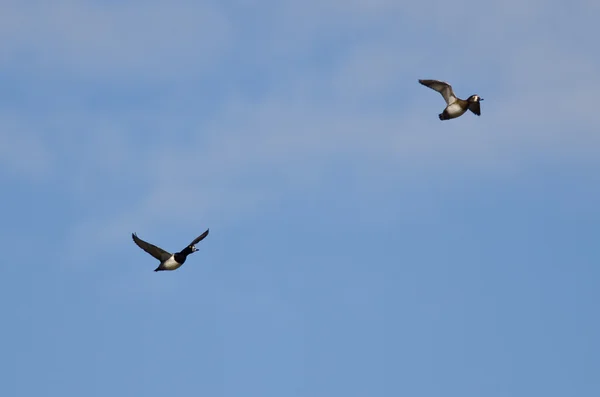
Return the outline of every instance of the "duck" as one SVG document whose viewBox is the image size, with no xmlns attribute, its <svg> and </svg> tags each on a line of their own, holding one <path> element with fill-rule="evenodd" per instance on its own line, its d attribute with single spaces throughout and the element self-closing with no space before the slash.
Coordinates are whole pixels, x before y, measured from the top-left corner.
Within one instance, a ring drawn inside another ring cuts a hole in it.
<svg viewBox="0 0 600 397">
<path fill-rule="evenodd" d="M 206 231 L 196 238 L 182 250 L 176 253 L 172 254 L 162 249 L 139 238 L 136 233 L 132 233 L 132 238 L 136 245 L 149 254 L 160 261 L 160 265 L 154 270 L 155 272 L 162 271 L 169 271 L 176 270 L 184 264 L 188 255 L 198 251 L 195 245 L 205 238 L 209 233 L 209 228 Z"/>
<path fill-rule="evenodd" d="M 440 93 L 446 101 L 447 106 L 439 116 L 439 120 L 447 120 L 456 118 L 464 114 L 468 110 L 469 110 L 478 116 L 481 116 L 480 103 L 484 99 L 476 95 L 471 95 L 466 101 L 455 96 L 451 85 L 445 82 L 436 80 L 426 80 L 420 79 L 419 83 Z"/>
</svg>

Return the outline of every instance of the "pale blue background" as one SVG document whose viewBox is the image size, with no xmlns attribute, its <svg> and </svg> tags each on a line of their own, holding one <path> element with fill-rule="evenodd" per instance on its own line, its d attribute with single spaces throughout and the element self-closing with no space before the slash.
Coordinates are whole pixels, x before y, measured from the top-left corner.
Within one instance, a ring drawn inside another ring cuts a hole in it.
<svg viewBox="0 0 600 397">
<path fill-rule="evenodd" d="M 597 93 L 600 84 L 599 1 L 405 2 L 380 0 L 232 1 L 4 1 L 0 10 L 0 154 L 2 265 L 1 269 L 0 386 L 1 396 L 260 396 L 585 397 L 600 396 L 599 290 L 600 278 L 600 126 Z M 481 118 L 470 114 L 444 123 L 436 118 L 445 105 L 440 95 L 418 84 L 419 77 L 450 81 L 461 98 L 477 93 L 484 98 Z M 179 250 L 209 226 L 212 233 L 179 271 L 154 273 L 156 261 L 132 244 L 130 232 L 170 250 Z"/>
</svg>

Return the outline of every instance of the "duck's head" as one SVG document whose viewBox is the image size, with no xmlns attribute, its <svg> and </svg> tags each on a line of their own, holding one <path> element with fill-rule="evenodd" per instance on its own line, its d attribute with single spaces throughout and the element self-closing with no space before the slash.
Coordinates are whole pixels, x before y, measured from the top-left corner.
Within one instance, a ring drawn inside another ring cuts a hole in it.
<svg viewBox="0 0 600 397">
<path fill-rule="evenodd" d="M 189 248 L 191 252 L 192 253 L 197 252 L 195 251 L 199 251 L 198 250 L 195 245 L 191 245 L 190 247 L 189 245 Z"/>
<path fill-rule="evenodd" d="M 466 100 L 471 103 L 472 102 L 476 103 L 484 100 L 483 99 L 477 95 L 472 95 Z"/>
</svg>

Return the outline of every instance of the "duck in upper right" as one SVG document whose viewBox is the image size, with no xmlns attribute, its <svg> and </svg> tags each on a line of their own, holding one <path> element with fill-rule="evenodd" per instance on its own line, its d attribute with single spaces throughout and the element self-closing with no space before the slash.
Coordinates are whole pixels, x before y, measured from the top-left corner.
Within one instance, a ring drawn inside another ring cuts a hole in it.
<svg viewBox="0 0 600 397">
<path fill-rule="evenodd" d="M 480 103 L 483 99 L 477 95 L 471 95 L 468 99 L 464 100 L 456 97 L 450 84 L 436 80 L 420 80 L 418 81 L 423 85 L 428 87 L 440 93 L 446 101 L 447 105 L 443 112 L 439 116 L 439 120 L 447 120 L 459 117 L 469 110 L 478 116 L 481 114 Z"/>
</svg>

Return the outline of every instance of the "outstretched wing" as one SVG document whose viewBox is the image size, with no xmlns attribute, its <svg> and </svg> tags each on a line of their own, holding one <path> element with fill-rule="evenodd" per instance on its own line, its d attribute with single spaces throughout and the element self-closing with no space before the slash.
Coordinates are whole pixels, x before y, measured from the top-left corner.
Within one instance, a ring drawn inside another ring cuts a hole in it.
<svg viewBox="0 0 600 397">
<path fill-rule="evenodd" d="M 480 103 L 478 102 L 470 102 L 469 105 L 469 110 L 475 114 L 479 116 L 480 116 L 481 113 L 480 108 Z"/>
<path fill-rule="evenodd" d="M 209 233 L 209 229 L 207 229 L 207 230 L 195 239 L 188 245 L 191 246 L 196 244 L 205 238 Z"/>
<path fill-rule="evenodd" d="M 142 249 L 146 252 L 151 255 L 158 260 L 162 262 L 166 260 L 172 256 L 172 254 L 137 237 L 136 233 L 132 233 L 132 237 L 134 242 Z"/>
<path fill-rule="evenodd" d="M 453 92 L 451 85 L 445 82 L 434 80 L 418 80 L 421 84 L 430 88 L 440 93 L 443 97 L 447 104 L 448 105 L 454 103 L 457 99 Z"/>
</svg>

